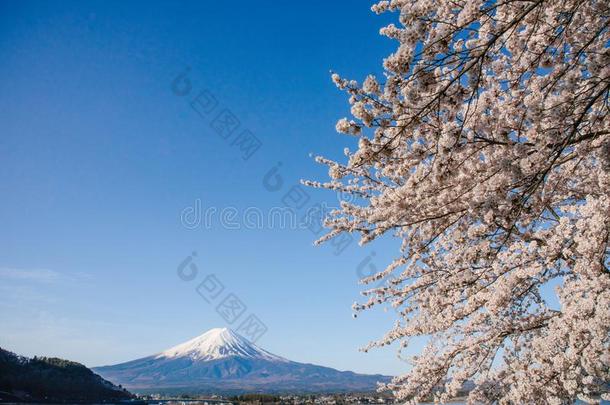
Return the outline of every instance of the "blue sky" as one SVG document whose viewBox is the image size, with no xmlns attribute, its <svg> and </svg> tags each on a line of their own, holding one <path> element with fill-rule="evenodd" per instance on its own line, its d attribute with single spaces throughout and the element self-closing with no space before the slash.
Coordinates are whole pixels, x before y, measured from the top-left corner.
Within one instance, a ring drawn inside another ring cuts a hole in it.
<svg viewBox="0 0 610 405">
<path fill-rule="evenodd" d="M 340 158 L 343 149 L 355 141 L 334 131 L 335 120 L 348 114 L 347 98 L 331 84 L 329 69 L 358 80 L 379 71 L 382 59 L 395 45 L 377 33 L 393 16 L 374 16 L 368 2 L 209 2 L 28 2 L 4 1 L 0 3 L 0 165 L 0 225 L 0 346 L 21 354 L 61 356 L 93 366 L 125 361 L 160 351 L 214 327 L 239 325 L 227 323 L 194 289 L 205 276 L 214 273 L 225 287 L 223 294 L 234 293 L 252 312 L 266 324 L 269 331 L 257 342 L 266 349 L 291 359 L 358 371 L 394 374 L 405 370 L 393 348 L 362 354 L 356 350 L 392 326 L 392 312 L 366 313 L 353 320 L 351 304 L 359 298 L 356 269 L 374 251 L 372 264 L 381 267 L 397 249 L 397 243 L 381 241 L 367 248 L 357 248 L 355 241 L 338 255 L 332 246 L 313 247 L 314 234 L 306 229 L 224 229 L 217 220 L 211 226 L 188 229 L 181 224 L 181 212 L 199 199 L 204 209 L 234 207 L 240 214 L 252 206 L 264 213 L 283 204 L 283 196 L 302 178 L 326 180 L 326 171 L 311 160 L 310 153 Z M 226 141 L 214 131 L 213 115 L 225 109 L 240 121 L 239 127 Z M 196 114 L 189 102 L 204 89 L 219 103 L 209 117 Z M 247 161 L 232 140 L 247 129 L 262 145 Z M 197 279 L 183 282 L 176 274 L 177 265 L 196 250 Z M 283 186 L 275 192 L 263 186 L 263 177 L 279 162 Z M 337 195 L 308 188 L 306 208 L 320 201 L 336 206 Z M 191 87 L 189 94 L 180 97 L 172 91 L 172 81 L 187 69 Z"/>
</svg>

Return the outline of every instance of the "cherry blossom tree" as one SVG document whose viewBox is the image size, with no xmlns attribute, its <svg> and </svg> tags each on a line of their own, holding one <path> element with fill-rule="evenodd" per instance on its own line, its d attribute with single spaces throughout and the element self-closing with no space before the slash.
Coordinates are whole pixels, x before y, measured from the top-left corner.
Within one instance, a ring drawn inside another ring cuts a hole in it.
<svg viewBox="0 0 610 405">
<path fill-rule="evenodd" d="M 330 232 L 318 241 L 323 242 L 344 232 L 358 233 L 362 245 L 388 234 L 400 240 L 396 259 L 382 271 L 361 281 L 369 285 L 364 302 L 355 304 L 356 312 L 380 305 L 394 306 L 399 317 L 391 330 L 364 349 L 397 343 L 404 349 L 413 336 L 426 336 L 429 343 L 418 356 L 410 357 L 411 371 L 386 385 L 401 399 L 415 403 L 431 396 L 441 403 L 457 395 L 466 383 L 474 385 L 468 401 L 479 403 L 570 403 L 577 397 L 589 403 L 608 395 L 610 376 L 610 130 L 609 107 L 610 73 L 610 2 L 606 0 L 396 0 L 379 2 L 371 8 L 377 13 L 397 11 L 400 25 L 389 24 L 380 33 L 399 42 L 396 51 L 383 61 L 384 79 L 369 76 L 360 84 L 333 73 L 334 84 L 348 93 L 352 117 L 339 120 L 335 129 L 358 138 L 357 150 L 345 149 L 345 159 L 335 161 L 318 156 L 317 160 L 329 167 L 330 181 L 304 183 L 354 195 L 325 220 Z"/>
</svg>

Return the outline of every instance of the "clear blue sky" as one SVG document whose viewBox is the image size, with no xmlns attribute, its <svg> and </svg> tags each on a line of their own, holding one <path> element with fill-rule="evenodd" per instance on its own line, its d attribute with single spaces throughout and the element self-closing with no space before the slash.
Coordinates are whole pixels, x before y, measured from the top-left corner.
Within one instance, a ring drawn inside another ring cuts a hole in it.
<svg viewBox="0 0 610 405">
<path fill-rule="evenodd" d="M 326 180 L 326 171 L 311 160 L 310 153 L 338 157 L 354 140 L 334 132 L 335 121 L 349 112 L 346 97 L 331 84 L 329 69 L 359 80 L 380 69 L 382 59 L 395 45 L 377 32 L 392 16 L 374 16 L 367 1 L 303 2 L 114 2 L 37 2 L 1 1 L 0 6 L 0 184 L 0 346 L 24 355 L 52 355 L 79 361 L 89 366 L 115 363 L 154 353 L 215 327 L 231 326 L 194 291 L 203 275 L 214 272 L 229 291 L 235 294 L 267 325 L 268 331 L 258 342 L 262 347 L 288 358 L 362 372 L 397 373 L 406 370 L 392 349 L 363 354 L 356 349 L 382 334 L 394 322 L 391 313 L 375 312 L 352 319 L 351 304 L 360 297 L 355 268 L 374 249 L 379 268 L 398 247 L 386 240 L 362 250 L 354 243 L 337 257 L 331 246 L 313 247 L 314 234 L 304 229 L 224 229 L 216 221 L 211 228 L 186 229 L 179 220 L 182 210 L 200 199 L 204 207 L 256 207 L 263 212 L 282 205 L 282 195 L 302 178 Z M 227 107 L 263 146 L 246 162 L 234 144 L 221 138 L 189 105 L 189 100 L 205 88 L 218 99 L 218 110 Z M 188 283 L 177 278 L 176 267 L 191 251 L 197 251 L 198 279 Z M 284 187 L 273 193 L 262 186 L 263 175 L 279 161 Z M 192 93 L 182 98 L 172 93 L 172 80 L 189 66 Z M 308 189 L 309 205 L 321 200 L 336 205 L 335 194 Z"/>
</svg>

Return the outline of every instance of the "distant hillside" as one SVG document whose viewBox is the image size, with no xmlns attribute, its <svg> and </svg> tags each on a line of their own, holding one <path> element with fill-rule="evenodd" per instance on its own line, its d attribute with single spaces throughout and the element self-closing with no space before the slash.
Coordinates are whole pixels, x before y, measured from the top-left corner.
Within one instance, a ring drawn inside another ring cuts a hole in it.
<svg viewBox="0 0 610 405">
<path fill-rule="evenodd" d="M 0 348 L 0 402 L 11 401 L 56 401 L 60 402 L 71 401 L 113 401 L 133 398 L 132 394 L 123 389 L 112 384 L 90 370 L 82 364 L 57 358 L 38 357 L 30 358 L 20 356 Z"/>
</svg>

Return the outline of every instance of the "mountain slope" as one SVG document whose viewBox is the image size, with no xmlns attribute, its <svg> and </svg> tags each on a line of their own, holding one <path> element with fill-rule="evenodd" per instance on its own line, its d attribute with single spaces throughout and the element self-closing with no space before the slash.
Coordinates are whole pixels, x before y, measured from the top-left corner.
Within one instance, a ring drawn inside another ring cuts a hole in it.
<svg viewBox="0 0 610 405">
<path fill-rule="evenodd" d="M 14 401 L 18 400 L 37 401 L 51 400 L 62 401 L 110 401 L 128 399 L 133 397 L 130 393 L 104 379 L 81 364 L 57 358 L 35 357 L 31 359 L 20 356 L 0 348 L 0 402 L 6 400 Z"/>
<path fill-rule="evenodd" d="M 268 352 L 253 344 L 229 329 L 213 329 L 200 336 L 155 355 L 112 366 L 100 367 L 93 369 L 106 378 L 129 388 L 141 390 L 149 389 L 178 391 L 229 393 L 257 391 L 274 392 L 314 392 L 367 391 L 374 390 L 378 381 L 387 381 L 388 377 L 377 375 L 365 375 L 309 364 L 294 362 Z"/>
</svg>

